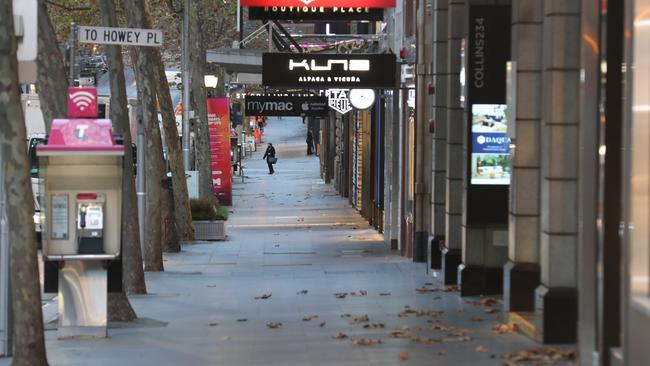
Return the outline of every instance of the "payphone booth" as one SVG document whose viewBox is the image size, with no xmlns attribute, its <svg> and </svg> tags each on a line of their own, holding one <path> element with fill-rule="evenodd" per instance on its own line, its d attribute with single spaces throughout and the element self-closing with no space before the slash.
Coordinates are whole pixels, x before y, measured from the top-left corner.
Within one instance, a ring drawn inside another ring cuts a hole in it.
<svg viewBox="0 0 650 366">
<path fill-rule="evenodd" d="M 47 144 L 38 147 L 37 152 L 40 162 L 40 175 L 42 182 L 40 201 L 43 226 L 43 257 L 46 263 L 45 276 L 45 292 L 57 292 L 59 308 L 59 338 L 87 336 L 94 337 L 106 337 L 107 317 L 107 300 L 109 287 L 118 281 L 121 288 L 121 194 L 124 147 L 115 143 L 110 120 L 73 119 L 53 121 Z"/>
</svg>

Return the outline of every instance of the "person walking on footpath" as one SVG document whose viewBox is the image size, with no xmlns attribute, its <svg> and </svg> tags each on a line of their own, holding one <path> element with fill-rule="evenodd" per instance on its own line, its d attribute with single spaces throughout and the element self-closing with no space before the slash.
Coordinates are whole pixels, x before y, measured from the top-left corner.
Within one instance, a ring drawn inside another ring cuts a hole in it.
<svg viewBox="0 0 650 366">
<path fill-rule="evenodd" d="M 274 170 L 273 165 L 277 162 L 277 158 L 275 157 L 276 153 L 272 143 L 269 143 L 267 148 L 263 157 L 263 159 L 266 159 L 269 170 L 269 174 L 274 174 Z"/>
<path fill-rule="evenodd" d="M 313 144 L 314 140 L 313 135 L 311 131 L 308 131 L 306 140 L 307 146 L 307 155 L 312 155 L 313 153 Z"/>
</svg>

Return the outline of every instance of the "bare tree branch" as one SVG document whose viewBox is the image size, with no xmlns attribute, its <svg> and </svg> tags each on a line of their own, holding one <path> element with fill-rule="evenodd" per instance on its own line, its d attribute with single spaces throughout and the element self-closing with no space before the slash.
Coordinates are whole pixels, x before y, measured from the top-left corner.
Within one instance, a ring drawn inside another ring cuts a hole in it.
<svg viewBox="0 0 650 366">
<path fill-rule="evenodd" d="M 50 0 L 44 0 L 46 4 L 47 4 L 64 9 L 70 11 L 85 11 L 93 9 L 88 5 L 84 6 L 72 6 L 64 4 L 60 4 Z"/>
</svg>

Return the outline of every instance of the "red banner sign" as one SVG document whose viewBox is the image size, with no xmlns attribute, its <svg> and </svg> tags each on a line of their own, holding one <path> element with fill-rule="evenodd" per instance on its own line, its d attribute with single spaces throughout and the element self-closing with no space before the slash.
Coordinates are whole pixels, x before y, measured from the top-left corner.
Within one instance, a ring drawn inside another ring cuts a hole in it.
<svg viewBox="0 0 650 366">
<path fill-rule="evenodd" d="M 352 1 L 336 0 L 241 0 L 241 5 L 251 7 L 289 7 L 312 8 L 334 8 L 341 12 L 349 9 L 364 8 L 394 8 L 396 5 L 396 0 L 356 0 Z"/>
<path fill-rule="evenodd" d="M 221 204 L 228 206 L 232 205 L 232 179 L 231 175 L 230 136 L 229 103 L 228 98 L 207 98 L 208 120 L 208 127 L 211 157 L 211 170 L 214 193 Z"/>
</svg>

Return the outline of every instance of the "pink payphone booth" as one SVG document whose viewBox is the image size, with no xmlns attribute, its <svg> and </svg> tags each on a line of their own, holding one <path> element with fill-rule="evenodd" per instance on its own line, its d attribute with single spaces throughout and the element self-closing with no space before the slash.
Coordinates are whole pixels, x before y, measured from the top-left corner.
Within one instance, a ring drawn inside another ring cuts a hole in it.
<svg viewBox="0 0 650 366">
<path fill-rule="evenodd" d="M 46 263 L 45 278 L 46 292 L 58 292 L 59 314 L 59 337 L 72 337 L 81 336 L 106 337 L 107 315 L 107 293 L 111 287 L 121 289 L 121 230 L 122 176 L 124 147 L 115 143 L 110 120 L 83 119 L 61 120 L 53 121 L 47 144 L 37 147 L 37 155 L 40 161 L 41 195 L 41 220 L 43 228 L 43 257 Z"/>
</svg>

